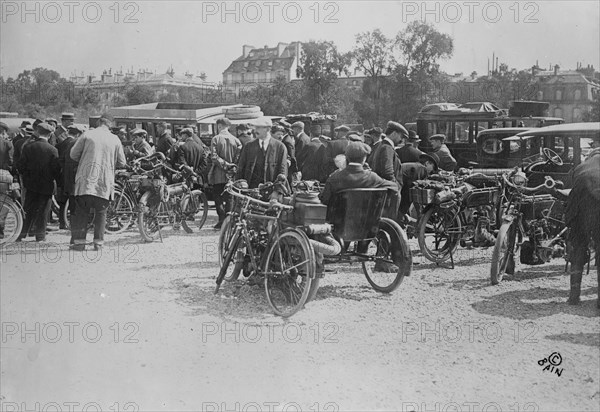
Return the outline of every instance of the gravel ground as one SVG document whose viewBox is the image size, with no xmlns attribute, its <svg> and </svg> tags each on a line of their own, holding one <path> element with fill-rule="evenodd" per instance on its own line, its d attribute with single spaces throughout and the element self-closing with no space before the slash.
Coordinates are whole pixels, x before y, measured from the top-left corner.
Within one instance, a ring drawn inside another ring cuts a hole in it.
<svg viewBox="0 0 600 412">
<path fill-rule="evenodd" d="M 382 295 L 370 289 L 359 264 L 329 267 L 315 300 L 287 321 L 272 315 L 262 288 L 239 283 L 225 284 L 218 296 L 212 293 L 218 266 L 216 252 L 217 232 L 210 229 L 216 220 L 212 210 L 204 230 L 194 234 L 166 230 L 163 243 L 142 244 L 136 230 L 108 237 L 104 252 L 69 252 L 67 232 L 52 232 L 47 244 L 27 242 L 3 248 L 0 281 L 2 333 L 0 402 L 2 411 L 43 410 L 121 410 L 289 411 L 384 410 L 421 411 L 600 411 L 600 319 L 596 304 L 598 290 L 595 272 L 584 277 L 581 306 L 566 306 L 568 283 L 562 259 L 537 267 L 524 267 L 515 278 L 491 287 L 488 281 L 491 249 L 459 251 L 455 270 L 434 266 L 417 255 L 412 273 L 392 295 Z"/>
</svg>

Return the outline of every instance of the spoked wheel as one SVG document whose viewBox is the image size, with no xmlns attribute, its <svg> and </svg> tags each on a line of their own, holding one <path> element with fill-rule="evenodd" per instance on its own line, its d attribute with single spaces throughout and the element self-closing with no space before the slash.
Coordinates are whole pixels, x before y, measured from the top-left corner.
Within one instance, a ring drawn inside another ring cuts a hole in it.
<svg viewBox="0 0 600 412">
<path fill-rule="evenodd" d="M 225 253 L 217 280 L 217 285 L 215 291 L 217 293 L 220 287 L 222 280 L 232 281 L 237 279 L 243 267 L 245 254 L 244 240 L 241 235 L 241 231 L 232 234 L 227 252 Z"/>
<path fill-rule="evenodd" d="M 195 230 L 199 231 L 203 226 L 206 221 L 208 212 L 208 201 L 205 194 L 199 190 L 192 190 L 191 195 L 187 195 L 182 199 L 181 207 L 183 218 L 181 223 L 183 228 L 187 233 L 191 233 Z"/>
<path fill-rule="evenodd" d="M 4 244 L 14 242 L 18 237 L 23 229 L 24 217 L 21 209 L 15 201 L 4 195 L 0 195 L 0 244 Z"/>
<path fill-rule="evenodd" d="M 120 189 L 114 189 L 114 197 L 111 201 L 107 210 L 105 232 L 113 234 L 118 234 L 127 230 L 133 222 L 136 214 L 134 203 L 127 194 L 126 194 Z"/>
<path fill-rule="evenodd" d="M 376 290 L 383 293 L 389 293 L 395 290 L 402 282 L 405 276 L 409 276 L 412 269 L 412 258 L 410 251 L 406 234 L 396 222 L 386 218 L 382 218 L 379 226 L 379 230 L 375 238 L 370 241 L 366 253 L 370 258 L 362 262 L 363 271 L 370 285 Z"/>
<path fill-rule="evenodd" d="M 305 234 L 295 229 L 289 229 L 280 233 L 278 237 L 269 249 L 264 266 L 265 280 L 265 289 L 268 302 L 276 314 L 283 317 L 289 317 L 301 309 L 307 301 L 316 270 L 314 251 Z"/>
<path fill-rule="evenodd" d="M 424 213 L 418 226 L 418 239 L 419 247 L 424 256 L 429 260 L 436 263 L 440 263 L 446 261 L 457 248 L 461 235 L 462 228 L 459 216 L 456 212 L 456 208 L 448 208 L 432 207 Z"/>
<path fill-rule="evenodd" d="M 234 235 L 236 227 L 232 222 L 231 216 L 229 214 L 224 220 L 221 227 L 221 231 L 219 237 L 218 248 L 219 262 L 220 266 L 224 266 L 224 261 L 227 254 L 230 249 L 235 247 L 238 251 L 233 258 L 235 262 L 241 262 L 241 264 L 234 265 L 233 269 L 229 271 L 225 274 L 224 279 L 229 282 L 232 281 L 237 280 L 243 266 L 243 261 L 245 253 L 245 246 L 234 245 Z"/>
<path fill-rule="evenodd" d="M 504 274 L 514 274 L 515 266 L 516 224 L 510 223 L 504 223 L 500 228 L 496 241 L 492 256 L 490 275 L 491 284 L 496 285 L 502 281 Z"/>
<path fill-rule="evenodd" d="M 161 221 L 164 216 L 168 216 L 168 206 L 162 201 L 157 205 L 152 206 L 148 203 L 151 193 L 147 192 L 142 197 L 139 202 L 138 225 L 138 229 L 144 241 L 149 242 L 156 240 L 160 237 L 160 229 Z"/>
</svg>

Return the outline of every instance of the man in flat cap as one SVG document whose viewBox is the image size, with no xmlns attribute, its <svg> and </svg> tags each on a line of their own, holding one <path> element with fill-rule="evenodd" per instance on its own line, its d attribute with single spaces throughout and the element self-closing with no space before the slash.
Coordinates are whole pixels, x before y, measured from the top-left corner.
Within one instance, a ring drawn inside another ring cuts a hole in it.
<svg viewBox="0 0 600 412">
<path fill-rule="evenodd" d="M 24 146 L 17 167 L 23 179 L 23 184 L 27 191 L 24 203 L 25 219 L 22 231 L 16 241 L 20 241 L 28 235 L 34 235 L 38 242 L 46 240 L 47 221 L 50 209 L 50 201 L 55 188 L 55 181 L 59 180 L 60 172 L 57 149 L 49 144 L 48 140 L 55 129 L 47 123 L 42 122 L 37 125 L 37 137 L 31 142 Z"/>
<path fill-rule="evenodd" d="M 154 152 L 154 150 L 146 140 L 147 138 L 147 133 L 144 129 L 136 128 L 131 133 L 133 138 L 132 151 L 133 157 L 137 159 L 140 158 L 152 155 Z"/>
<path fill-rule="evenodd" d="M 287 165 L 287 151 L 284 144 L 271 137 L 270 132 L 272 125 L 271 119 L 262 117 L 255 120 L 252 125 L 254 126 L 257 137 L 257 139 L 249 143 L 243 148 L 241 152 L 237 174 L 237 178 L 246 180 L 250 188 L 256 188 L 259 184 L 267 182 L 275 182 L 279 175 L 283 175 L 287 179 L 288 166 Z"/>
<path fill-rule="evenodd" d="M 436 134 L 429 137 L 433 151 L 439 158 L 439 168 L 446 171 L 452 171 L 456 170 L 457 162 L 452 155 L 449 148 L 445 144 L 446 136 L 442 134 Z"/>
<path fill-rule="evenodd" d="M 396 150 L 402 164 L 407 163 L 418 162 L 420 157 L 423 152 L 417 148 L 419 142 L 421 141 L 415 131 L 411 130 L 410 129 L 407 141 L 406 140 L 405 145 Z"/>
<path fill-rule="evenodd" d="M 397 193 L 398 189 L 398 185 L 394 182 L 388 181 L 380 177 L 372 171 L 364 170 L 364 163 L 368 154 L 370 153 L 370 149 L 366 144 L 359 142 L 350 142 L 345 151 L 345 155 L 347 159 L 347 166 L 342 170 L 336 171 L 330 175 L 325 184 L 324 190 L 319 196 L 323 204 L 329 205 L 334 195 L 340 191 L 353 188 L 387 188 L 393 193 Z"/>
<path fill-rule="evenodd" d="M 389 121 L 385 132 L 386 136 L 376 149 L 371 159 L 372 163 L 370 166 L 374 172 L 384 179 L 396 183 L 399 188 L 401 176 L 401 162 L 394 148 L 408 137 L 408 132 L 400 123 Z M 383 216 L 396 219 L 399 205 L 399 198 L 388 197 L 388 202 Z"/>
<path fill-rule="evenodd" d="M 297 121 L 291 125 L 291 131 L 295 141 L 295 148 L 296 158 L 298 165 L 298 169 L 301 169 L 301 161 L 298 157 L 302 150 L 305 145 L 309 143 L 310 138 L 304 131 L 305 126 L 303 122 Z"/>
<path fill-rule="evenodd" d="M 113 197 L 115 184 L 114 179 L 116 169 L 126 167 L 126 162 L 122 145 L 117 136 L 110 132 L 111 121 L 105 117 L 99 117 L 96 128 L 87 132 L 77 139 L 70 152 L 71 159 L 80 163 L 76 173 L 75 190 L 76 212 L 73 220 L 72 233 L 74 243 L 70 248 L 79 251 L 85 250 L 90 208 L 94 210 L 94 247 L 97 251 L 102 248 L 106 223 L 106 214 L 109 203 Z"/>
<path fill-rule="evenodd" d="M 208 174 L 208 183 L 212 185 L 216 211 L 218 216 L 218 221 L 214 228 L 215 230 L 219 230 L 229 210 L 229 195 L 224 192 L 225 186 L 228 181 L 227 175 L 230 168 L 237 164 L 242 148 L 242 144 L 239 139 L 232 135 L 229 131 L 232 122 L 226 118 L 221 118 L 216 121 L 217 133 L 212 139 L 210 148 L 212 163 L 211 168 Z"/>
<path fill-rule="evenodd" d="M 64 217 L 64 210 L 66 206 L 67 200 L 69 200 L 69 208 L 71 221 L 75 213 L 75 209 L 76 205 L 74 196 L 75 180 L 78 164 L 70 156 L 71 149 L 74 144 L 76 139 L 80 137 L 85 131 L 82 127 L 75 125 L 71 125 L 67 127 L 67 137 L 61 142 L 56 145 L 58 153 L 61 174 L 60 178 L 57 182 L 57 193 L 56 198 L 60 208 L 59 217 L 59 228 L 64 230 L 67 226 Z"/>
<path fill-rule="evenodd" d="M 190 128 L 185 128 L 180 131 L 181 139 L 180 143 L 178 146 L 177 151 L 178 153 L 177 158 L 179 163 L 190 167 L 198 174 L 202 176 L 207 166 L 206 158 L 204 149 L 194 138 L 194 131 Z"/>
</svg>

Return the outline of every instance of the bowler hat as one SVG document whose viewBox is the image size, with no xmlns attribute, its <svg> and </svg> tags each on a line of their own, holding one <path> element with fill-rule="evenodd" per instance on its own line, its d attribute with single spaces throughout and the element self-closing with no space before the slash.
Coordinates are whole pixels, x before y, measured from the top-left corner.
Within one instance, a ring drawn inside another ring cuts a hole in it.
<svg viewBox="0 0 600 412">
<path fill-rule="evenodd" d="M 74 113 L 68 112 L 63 112 L 61 116 L 61 120 L 75 120 L 75 118 Z"/>
<path fill-rule="evenodd" d="M 441 143 L 445 142 L 446 138 L 447 137 L 443 134 L 436 134 L 429 137 L 430 142 L 432 140 L 437 140 L 443 142 Z"/>
<path fill-rule="evenodd" d="M 345 150 L 345 154 L 348 162 L 359 162 L 368 156 L 371 152 L 371 148 L 367 145 L 361 142 L 351 141 L 348 145 Z"/>
<path fill-rule="evenodd" d="M 345 125 L 341 125 L 337 127 L 333 130 L 336 132 L 340 131 L 341 132 L 349 132 L 350 130 L 351 129 L 347 126 Z"/>
<path fill-rule="evenodd" d="M 47 123 L 43 122 L 42 122 L 37 125 L 37 127 L 38 131 L 42 134 L 49 134 L 54 132 L 55 130 L 55 128 L 51 125 Z"/>
<path fill-rule="evenodd" d="M 22 121 L 22 122 L 20 126 L 20 128 L 25 128 L 29 125 L 31 125 L 31 122 L 27 120 L 26 120 Z"/>
<path fill-rule="evenodd" d="M 409 134 L 408 141 L 411 142 L 420 142 L 421 140 L 414 130 L 409 130 Z"/>
<path fill-rule="evenodd" d="M 423 163 L 428 160 L 433 162 L 434 164 L 434 169 L 437 170 L 438 168 L 439 161 L 439 157 L 434 153 L 424 153 L 419 156 L 419 162 Z"/>
</svg>

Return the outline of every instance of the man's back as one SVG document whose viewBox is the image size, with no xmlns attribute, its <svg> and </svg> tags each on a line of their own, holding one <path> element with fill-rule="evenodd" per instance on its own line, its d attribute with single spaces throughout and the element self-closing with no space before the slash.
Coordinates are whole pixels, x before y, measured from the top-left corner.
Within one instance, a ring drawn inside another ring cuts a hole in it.
<svg viewBox="0 0 600 412">
<path fill-rule="evenodd" d="M 12 142 L 4 139 L 0 138 L 0 169 L 11 171 L 13 164 L 13 160 L 14 150 Z"/>
<path fill-rule="evenodd" d="M 320 197 L 324 204 L 328 204 L 337 192 L 347 189 L 358 188 L 386 188 L 398 192 L 398 186 L 394 183 L 381 178 L 377 174 L 372 171 L 364 170 L 363 166 L 358 164 L 353 163 L 348 165 L 345 169 L 335 172 L 327 179 L 324 190 Z"/>
<path fill-rule="evenodd" d="M 438 167 L 443 170 L 448 171 L 454 171 L 457 165 L 457 163 L 455 159 L 452 155 L 449 148 L 445 144 L 441 144 L 443 145 L 437 150 L 433 152 L 438 156 L 440 161 Z"/>
<path fill-rule="evenodd" d="M 396 150 L 399 158 L 402 164 L 407 163 L 414 162 L 418 162 L 420 156 L 423 152 L 409 144 Z"/>
<path fill-rule="evenodd" d="M 401 163 L 392 145 L 386 140 L 385 140 L 378 144 L 371 159 L 372 163 L 370 166 L 374 172 L 384 179 L 389 181 L 396 182 L 400 174 Z"/>
<path fill-rule="evenodd" d="M 188 138 L 179 148 L 179 160 L 192 168 L 195 172 L 200 173 L 203 171 L 206 166 L 206 159 L 204 155 L 204 150 L 202 146 L 196 142 L 193 138 Z"/>
<path fill-rule="evenodd" d="M 91 195 L 107 199 L 111 198 L 114 188 L 114 174 L 116 169 L 125 166 L 125 157 L 121 143 L 117 136 L 112 134 L 107 127 L 99 127 L 95 129 L 87 132 L 77 139 L 71 150 L 70 154 L 72 159 L 79 162 L 76 179 L 75 190 L 75 196 Z"/>
<path fill-rule="evenodd" d="M 26 189 L 35 192 L 48 195 L 52 195 L 54 188 L 54 182 L 58 177 L 60 172 L 60 168 L 58 160 L 58 152 L 56 148 L 49 144 L 47 140 L 43 139 L 35 139 L 23 147 L 18 166 L 19 171 L 23 177 L 23 181 Z"/>
<path fill-rule="evenodd" d="M 156 152 L 160 152 L 167 156 L 170 150 L 174 143 L 174 141 L 170 134 L 171 133 L 165 132 L 160 136 L 156 142 L 156 146 L 155 147 Z"/>
</svg>

